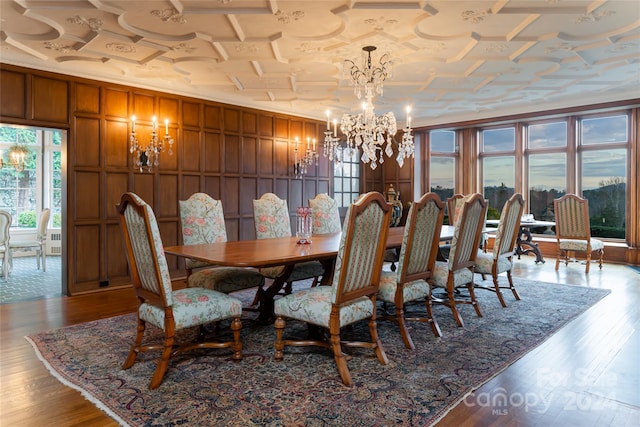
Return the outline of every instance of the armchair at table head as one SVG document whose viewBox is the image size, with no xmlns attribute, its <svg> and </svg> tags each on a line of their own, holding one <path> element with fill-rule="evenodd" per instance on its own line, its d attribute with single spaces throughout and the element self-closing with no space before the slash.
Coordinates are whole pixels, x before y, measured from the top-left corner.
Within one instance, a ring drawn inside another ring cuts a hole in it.
<svg viewBox="0 0 640 427">
<path fill-rule="evenodd" d="M 50 215 L 50 209 L 46 208 L 42 210 L 42 211 L 38 220 L 38 226 L 36 232 L 36 239 L 14 240 L 10 241 L 9 246 L 12 255 L 15 251 L 26 251 L 35 250 L 36 256 L 37 269 L 40 269 L 40 264 L 42 261 L 42 267 L 43 271 L 46 271 L 46 245 L 47 231 Z"/>
<path fill-rule="evenodd" d="M 9 272 L 10 262 L 10 251 L 9 247 L 10 237 L 10 226 L 12 221 L 12 217 L 10 213 L 4 210 L 0 210 L 0 257 L 2 261 L 2 271 L 4 280 L 7 281 Z"/>
<path fill-rule="evenodd" d="M 326 193 L 320 193 L 308 201 L 309 205 L 312 209 L 313 221 L 312 225 L 313 229 L 313 234 L 323 234 L 339 232 L 343 229 L 342 228 L 337 202 Z"/>
<path fill-rule="evenodd" d="M 222 243 L 227 241 L 227 236 L 223 209 L 221 201 L 215 199 L 204 193 L 195 193 L 186 200 L 179 200 L 179 206 L 183 241 L 185 245 Z M 187 274 L 187 281 L 188 287 L 202 287 L 226 293 L 254 287 L 262 288 L 265 278 L 256 270 L 237 267 L 228 267 L 216 266 L 200 261 L 186 258 L 185 263 Z"/>
<path fill-rule="evenodd" d="M 448 262 L 436 261 L 432 281 L 433 287 L 444 288 L 447 297 L 433 300 L 449 306 L 459 327 L 465 326 L 457 308 L 457 304 L 471 304 L 480 318 L 482 316 L 474 291 L 473 275 L 475 262 L 484 223 L 486 204 L 481 194 L 477 193 L 466 196 L 463 203 L 459 218 L 455 225 Z M 454 292 L 460 287 L 467 287 L 471 299 L 456 299 Z"/>
<path fill-rule="evenodd" d="M 340 241 L 333 278 L 331 286 L 320 286 L 295 292 L 275 301 L 276 323 L 275 360 L 282 360 L 285 346 L 320 346 L 332 349 L 341 379 L 345 385 L 349 386 L 353 384 L 347 364 L 347 357 L 342 351 L 342 345 L 374 349 L 380 363 L 388 364 L 387 358 L 377 334 L 376 319 L 376 298 L 382 266 L 386 237 L 390 222 L 391 208 L 386 202 L 381 194 L 372 192 L 362 196 L 349 207 Z M 285 318 L 294 319 L 312 324 L 329 330 L 330 344 L 325 340 L 283 340 L 283 333 L 286 325 Z M 341 328 L 362 320 L 368 320 L 371 342 L 341 342 Z"/>
<path fill-rule="evenodd" d="M 512 259 L 516 242 L 520 227 L 520 221 L 524 207 L 524 201 L 521 194 L 516 193 L 504 204 L 496 232 L 493 250 L 490 254 L 479 250 L 476 259 L 475 272 L 483 275 L 488 274 L 492 275 L 493 283 L 493 287 L 486 287 L 476 284 L 476 288 L 484 289 L 494 291 L 497 295 L 502 306 L 507 307 L 500 289 L 510 289 L 517 301 L 520 298 L 514 286 L 511 274 L 511 270 L 513 263 Z M 498 275 L 506 271 L 509 287 L 499 286 Z"/>
<path fill-rule="evenodd" d="M 555 269 L 558 270 L 561 258 L 567 266 L 570 259 L 570 255 L 575 252 L 584 252 L 586 257 L 586 262 L 585 273 L 589 273 L 592 253 L 596 252 L 598 255 L 599 268 L 602 269 L 604 253 L 604 243 L 598 239 L 591 238 L 589 214 L 588 200 L 573 194 L 567 194 L 559 198 L 554 200 L 554 209 L 556 234 L 559 250 L 556 260 L 556 264 Z"/>
<path fill-rule="evenodd" d="M 385 314 L 382 318 L 392 320 L 398 324 L 402 338 L 406 347 L 410 349 L 415 348 L 408 330 L 405 320 L 414 320 L 430 324 L 435 336 L 441 336 L 441 331 L 432 313 L 431 301 L 432 295 L 431 286 L 428 281 L 433 274 L 439 243 L 439 238 L 444 216 L 444 205 L 436 193 L 427 193 L 410 205 L 400 250 L 397 272 L 382 271 L 377 299 L 383 302 L 383 310 Z M 405 305 L 413 301 L 420 301 L 425 302 L 427 317 L 405 318 Z M 393 315 L 387 313 L 386 304 L 395 304 L 395 311 Z"/>
<path fill-rule="evenodd" d="M 257 239 L 263 239 L 283 237 L 290 237 L 292 234 L 287 201 L 279 198 L 278 196 L 272 193 L 265 193 L 261 198 L 253 201 L 253 209 L 255 228 Z M 292 282 L 314 278 L 313 285 L 317 284 L 319 277 L 323 275 L 324 271 L 324 267 L 317 261 L 310 261 L 296 264 L 286 280 L 287 286 L 284 293 L 290 293 Z M 260 273 L 267 278 L 274 279 L 280 277 L 285 270 L 286 266 L 277 266 L 258 269 Z"/>
<path fill-rule="evenodd" d="M 150 206 L 134 193 L 125 193 L 122 197 L 118 209 L 132 282 L 139 303 L 137 314 L 137 335 L 123 366 L 125 370 L 133 365 L 139 353 L 161 349 L 161 354 L 157 366 L 148 388 L 155 389 L 161 384 L 171 356 L 196 348 L 231 348 L 233 352 L 232 358 L 237 361 L 242 359 L 240 335 L 242 307 L 241 301 L 223 293 L 203 288 L 189 288 L 173 291 L 167 262 L 164 254 L 162 242 L 155 216 Z M 203 338 L 195 343 L 186 343 L 174 348 L 175 332 L 184 329 L 198 326 L 230 319 L 233 338 L 229 341 L 208 341 Z M 164 331 L 163 345 L 141 345 L 147 322 Z"/>
</svg>

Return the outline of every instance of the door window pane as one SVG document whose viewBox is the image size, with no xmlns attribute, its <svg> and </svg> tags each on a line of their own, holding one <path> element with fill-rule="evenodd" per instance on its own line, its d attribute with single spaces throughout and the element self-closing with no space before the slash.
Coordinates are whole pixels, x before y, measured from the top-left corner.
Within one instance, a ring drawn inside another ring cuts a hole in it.
<svg viewBox="0 0 640 427">
<path fill-rule="evenodd" d="M 483 159 L 483 180 L 484 196 L 488 201 L 490 206 L 501 212 L 506 201 L 514 194 L 515 180 L 515 158 L 512 156 L 504 156 L 502 157 L 489 157 Z"/>
<path fill-rule="evenodd" d="M 583 152 L 581 157 L 582 179 L 582 196 L 589 200 L 589 212 L 592 236 L 599 237 L 625 238 L 626 184 L 627 149 L 615 149 L 613 150 L 602 150 Z"/>
<path fill-rule="evenodd" d="M 498 129 L 484 130 L 481 132 L 482 138 L 482 152 L 494 152 L 515 151 L 515 128 L 511 127 L 512 128 Z"/>
<path fill-rule="evenodd" d="M 529 213 L 534 215 L 534 219 L 554 221 L 553 200 L 566 193 L 566 153 L 555 153 L 553 154 L 538 154 L 529 156 Z"/>
</svg>

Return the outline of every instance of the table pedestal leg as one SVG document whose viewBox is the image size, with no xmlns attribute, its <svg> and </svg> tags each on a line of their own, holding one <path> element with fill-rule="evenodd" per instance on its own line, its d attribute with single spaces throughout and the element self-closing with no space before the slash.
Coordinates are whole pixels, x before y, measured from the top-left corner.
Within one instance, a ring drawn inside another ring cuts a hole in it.
<svg viewBox="0 0 640 427">
<path fill-rule="evenodd" d="M 532 242 L 532 236 L 530 230 L 524 227 L 521 227 L 517 240 L 515 251 L 514 251 L 519 260 L 521 255 L 527 255 L 533 253 L 536 257 L 535 263 L 544 263 L 545 261 L 542 255 L 537 243 Z M 526 250 L 523 246 L 530 248 Z"/>
</svg>

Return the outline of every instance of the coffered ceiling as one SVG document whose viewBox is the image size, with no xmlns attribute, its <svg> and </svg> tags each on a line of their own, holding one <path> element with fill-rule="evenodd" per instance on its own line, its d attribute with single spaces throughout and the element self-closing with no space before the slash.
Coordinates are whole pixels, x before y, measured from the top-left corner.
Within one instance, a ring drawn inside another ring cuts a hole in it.
<svg viewBox="0 0 640 427">
<path fill-rule="evenodd" d="M 51 0 L 0 0 L 0 61 L 6 63 L 313 118 L 323 119 L 328 108 L 334 116 L 361 109 L 343 68 L 345 59 L 360 59 L 363 46 L 377 46 L 372 55 L 374 63 L 387 51 L 393 60 L 393 73 L 384 83 L 384 94 L 375 98 L 376 113 L 393 111 L 402 123 L 406 104 L 412 107 L 413 125 L 425 125 L 640 97 L 640 1 L 608 0 L 381 1 L 333 0 L 303 1 L 263 0 L 169 0 L 165 1 Z"/>
</svg>

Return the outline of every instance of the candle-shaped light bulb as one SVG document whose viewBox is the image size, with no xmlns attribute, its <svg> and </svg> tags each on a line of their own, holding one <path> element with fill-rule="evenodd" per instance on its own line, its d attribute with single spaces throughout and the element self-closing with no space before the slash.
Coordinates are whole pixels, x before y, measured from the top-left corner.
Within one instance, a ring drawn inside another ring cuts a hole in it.
<svg viewBox="0 0 640 427">
<path fill-rule="evenodd" d="M 328 110 L 326 110 L 327 122 L 327 130 L 330 130 L 330 111 Z"/>
<path fill-rule="evenodd" d="M 165 119 L 165 131 L 166 135 L 168 135 L 169 125 L 169 120 L 167 119 Z"/>
<path fill-rule="evenodd" d="M 316 140 L 315 137 L 312 141 L 312 148 L 314 152 L 316 149 Z"/>
<path fill-rule="evenodd" d="M 334 118 L 333 120 L 334 128 L 334 137 L 337 137 L 337 119 Z"/>
<path fill-rule="evenodd" d="M 411 108 L 412 107 L 408 106 L 406 108 L 406 124 L 408 128 L 410 128 L 411 116 L 410 117 Z"/>
<path fill-rule="evenodd" d="M 152 119 L 152 130 L 154 131 L 156 130 L 157 120 L 156 116 L 153 116 Z"/>
<path fill-rule="evenodd" d="M 307 145 L 306 147 L 308 151 L 310 148 L 310 142 L 311 138 L 309 137 L 307 137 Z"/>
<path fill-rule="evenodd" d="M 298 137 L 295 137 L 295 150 L 297 153 L 299 142 L 299 141 Z"/>
<path fill-rule="evenodd" d="M 134 114 L 132 117 L 132 132 L 135 132 L 135 127 L 136 117 Z"/>
</svg>

